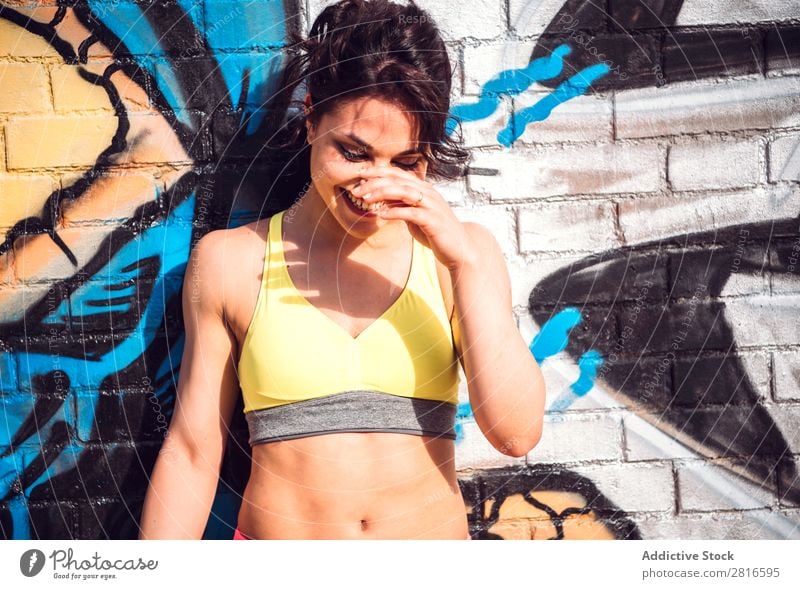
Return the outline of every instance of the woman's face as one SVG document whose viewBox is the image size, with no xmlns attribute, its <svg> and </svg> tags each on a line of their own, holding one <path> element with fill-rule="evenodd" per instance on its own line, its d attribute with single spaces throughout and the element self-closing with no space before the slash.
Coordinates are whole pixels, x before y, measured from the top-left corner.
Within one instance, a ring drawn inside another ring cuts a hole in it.
<svg viewBox="0 0 800 589">
<path fill-rule="evenodd" d="M 323 115 L 315 128 L 307 119 L 308 138 L 311 145 L 310 164 L 311 180 L 317 193 L 339 224 L 350 234 L 361 235 L 373 233 L 392 221 L 383 219 L 375 215 L 365 214 L 348 199 L 347 192 L 362 182 L 358 171 L 371 166 L 384 166 L 406 171 L 424 180 L 427 170 L 427 162 L 419 150 L 424 147 L 416 145 L 412 117 L 396 106 L 381 99 L 367 97 L 349 100 Z M 308 95 L 305 104 L 311 104 Z"/>
</svg>

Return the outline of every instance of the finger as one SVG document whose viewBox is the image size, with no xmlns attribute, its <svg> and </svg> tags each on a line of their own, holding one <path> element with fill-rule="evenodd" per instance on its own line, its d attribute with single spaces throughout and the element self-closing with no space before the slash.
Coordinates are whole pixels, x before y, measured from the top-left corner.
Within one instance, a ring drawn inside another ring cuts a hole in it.
<svg viewBox="0 0 800 589">
<path fill-rule="evenodd" d="M 376 166 L 368 166 L 360 170 L 359 173 L 362 177 L 367 178 L 386 176 L 402 178 L 407 179 L 411 178 L 419 180 L 416 174 L 409 170 L 405 170 L 393 167 Z"/>
<path fill-rule="evenodd" d="M 351 191 L 353 195 L 361 197 L 372 192 L 377 189 L 387 185 L 395 184 L 399 181 L 395 178 L 375 177 L 364 181 Z"/>
<path fill-rule="evenodd" d="M 377 211 L 378 216 L 385 219 L 398 219 L 412 222 L 418 225 L 422 225 L 425 220 L 425 216 L 429 214 L 428 212 L 414 206 L 400 207 L 396 206 L 394 207 L 383 207 Z"/>
<path fill-rule="evenodd" d="M 365 202 L 369 203 L 381 201 L 400 201 L 409 206 L 416 206 L 420 199 L 420 194 L 426 194 L 411 185 L 391 184 L 373 190 L 369 194 L 362 197 Z"/>
</svg>

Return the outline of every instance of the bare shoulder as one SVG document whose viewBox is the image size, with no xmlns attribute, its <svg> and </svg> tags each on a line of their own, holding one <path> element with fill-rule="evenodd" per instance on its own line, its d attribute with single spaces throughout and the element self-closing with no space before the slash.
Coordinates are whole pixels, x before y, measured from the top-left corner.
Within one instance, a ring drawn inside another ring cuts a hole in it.
<svg viewBox="0 0 800 589">
<path fill-rule="evenodd" d="M 483 247 L 489 247 L 493 253 L 499 253 L 500 249 L 496 239 L 489 229 L 477 222 L 465 222 L 461 223 L 465 226 L 470 237 L 483 253 Z"/>
<path fill-rule="evenodd" d="M 245 285 L 252 274 L 251 270 L 260 274 L 260 266 L 263 262 L 263 257 L 268 223 L 268 219 L 262 219 L 234 228 L 212 230 L 201 237 L 192 248 L 186 274 L 193 282 L 188 285 L 193 289 L 206 292 L 206 296 L 214 299 L 224 308 L 227 302 L 237 303 L 230 300 Z"/>
</svg>

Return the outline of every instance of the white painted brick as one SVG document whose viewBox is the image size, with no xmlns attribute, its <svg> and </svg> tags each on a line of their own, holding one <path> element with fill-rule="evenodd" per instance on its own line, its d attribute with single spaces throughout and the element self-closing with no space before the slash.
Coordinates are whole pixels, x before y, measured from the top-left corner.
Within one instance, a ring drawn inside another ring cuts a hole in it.
<svg viewBox="0 0 800 589">
<path fill-rule="evenodd" d="M 800 77 L 784 77 L 765 80 L 730 80 L 723 83 L 707 80 L 675 83 L 660 87 L 628 90 L 615 94 L 616 133 L 618 138 L 654 137 L 694 133 L 721 132 L 745 129 L 765 129 L 796 126 L 800 124 Z"/>
<path fill-rule="evenodd" d="M 770 291 L 770 283 L 768 273 L 758 274 L 752 274 L 748 272 L 742 272 L 738 271 L 736 265 L 731 265 L 734 270 L 730 275 L 721 292 L 721 296 L 737 296 L 757 294 L 761 294 L 768 295 Z M 743 236 L 747 234 L 742 233 Z M 734 257 L 734 260 L 738 259 Z"/>
<path fill-rule="evenodd" d="M 520 182 L 520 171 L 530 164 L 534 155 L 517 151 L 474 151 L 469 165 L 471 170 L 467 174 L 467 185 L 470 192 L 476 192 L 487 196 L 494 200 L 533 198 L 537 195 L 528 182 Z"/>
<path fill-rule="evenodd" d="M 497 109 L 487 118 L 476 121 L 468 121 L 462 122 L 460 126 L 463 138 L 463 145 L 470 150 L 479 147 L 495 147 L 500 145 L 498 138 L 498 133 L 507 127 L 511 118 L 512 107 L 510 99 L 502 98 L 499 103 Z"/>
<path fill-rule="evenodd" d="M 493 39 L 502 34 L 506 29 L 506 19 L 503 8 L 504 0 L 462 0 L 457 6 L 437 0 L 420 0 L 417 5 L 429 12 L 437 25 L 443 37 L 447 40 L 452 40 L 465 38 L 484 39 Z"/>
<path fill-rule="evenodd" d="M 463 96 L 463 85 L 462 81 L 463 75 L 463 60 L 461 42 L 447 42 L 445 43 L 451 67 L 451 87 L 450 100 L 451 104 L 455 104 Z"/>
<path fill-rule="evenodd" d="M 456 456 L 455 467 L 457 471 L 468 468 L 496 468 L 504 466 L 523 465 L 525 461 L 525 456 L 517 457 L 505 455 L 492 446 L 480 430 L 476 422 L 472 421 L 463 421 L 462 426 L 463 438 L 456 448 Z"/>
<path fill-rule="evenodd" d="M 773 294 L 800 295 L 800 231 L 797 237 L 791 245 L 792 250 L 788 256 L 788 266 L 782 271 L 773 270 L 768 273 L 770 290 Z"/>
<path fill-rule="evenodd" d="M 655 145 L 619 145 L 608 144 L 575 147 L 551 148 L 533 151 L 476 152 L 471 166 L 498 170 L 498 175 L 485 175 L 471 174 L 467 177 L 470 190 L 489 194 L 492 200 L 503 200 L 581 194 L 610 194 L 624 192 L 644 193 L 658 191 L 661 185 L 661 172 L 663 161 L 660 148 Z"/>
<path fill-rule="evenodd" d="M 592 480 L 601 492 L 621 509 L 627 512 L 673 512 L 675 503 L 674 492 L 674 482 L 671 464 L 639 463 L 641 464 L 615 464 L 599 466 L 581 466 L 571 469 Z"/>
<path fill-rule="evenodd" d="M 526 127 L 525 131 L 517 140 L 521 145 L 533 143 L 589 142 L 610 142 L 613 136 L 612 121 L 613 112 L 611 96 L 594 95 L 588 96 L 583 95 L 557 105 L 544 120 L 531 122 Z M 527 107 L 535 105 L 541 99 L 549 95 L 549 92 L 532 92 L 522 94 L 514 98 L 514 112 L 518 113 Z"/>
<path fill-rule="evenodd" d="M 769 147 L 769 181 L 776 182 L 783 180 L 800 180 L 800 133 L 795 133 L 780 137 L 770 142 Z M 790 164 L 790 156 L 794 156 Z"/>
<path fill-rule="evenodd" d="M 794 2 L 788 1 L 776 2 L 772 0 L 749 0 L 745 2 L 738 0 L 698 0 L 684 3 L 676 19 L 676 26 L 682 26 L 708 24 L 753 23 L 761 21 L 777 21 L 789 19 L 796 19 L 798 15 L 798 7 Z"/>
<path fill-rule="evenodd" d="M 698 462 L 677 465 L 680 510 L 684 512 L 699 511 L 735 510 L 757 509 L 770 506 L 775 502 L 774 495 L 764 487 L 736 477 L 720 465 Z M 718 479 L 721 484 L 714 484 Z"/>
<path fill-rule="evenodd" d="M 782 198 L 778 198 L 778 189 L 759 187 L 750 190 L 695 196 L 689 198 L 657 197 L 622 202 L 619 206 L 620 224 L 626 243 L 630 245 L 688 233 L 706 231 L 736 225 L 797 216 L 800 211 L 800 194 Z"/>
<path fill-rule="evenodd" d="M 566 463 L 597 460 L 619 460 L 622 454 L 621 425 L 621 417 L 609 414 L 590 416 L 578 416 L 570 414 L 553 415 L 548 413 L 545 417 L 541 441 L 527 455 L 528 463 Z"/>
<path fill-rule="evenodd" d="M 430 181 L 434 187 L 443 197 L 451 207 L 459 206 L 463 206 L 466 201 L 467 195 L 466 181 L 462 178 L 452 180 Z"/>
<path fill-rule="evenodd" d="M 765 524 L 772 516 L 770 512 L 758 510 L 739 513 L 701 514 L 680 515 L 670 518 L 645 518 L 634 516 L 633 519 L 639 528 L 643 539 L 650 540 L 730 540 L 783 539 L 787 536 L 774 527 Z"/>
<path fill-rule="evenodd" d="M 458 370 L 459 374 L 459 380 L 458 403 L 468 403 L 470 399 L 469 398 L 468 384 L 465 373 L 462 367 L 459 362 Z"/>
<path fill-rule="evenodd" d="M 625 446 L 625 460 L 631 462 L 692 457 L 693 453 L 667 433 L 663 432 L 650 422 L 635 414 L 624 416 L 623 423 Z M 660 415 L 653 415 L 654 420 L 662 419 Z"/>
<path fill-rule="evenodd" d="M 753 140 L 740 142 L 730 141 L 704 141 L 672 146 L 669 151 L 667 168 L 669 181 L 673 190 L 729 189 L 754 185 L 758 182 L 759 170 L 759 158 L 760 142 Z"/>
<path fill-rule="evenodd" d="M 530 263 L 520 256 L 516 256 L 507 260 L 510 274 L 512 294 L 512 308 L 523 308 L 527 309 L 531 293 L 541 277 L 536 271 L 538 268 L 537 264 Z"/>
<path fill-rule="evenodd" d="M 519 239 L 521 252 L 540 251 L 582 251 L 591 252 L 603 250 L 621 245 L 615 233 L 614 221 L 615 209 L 613 204 L 572 201 L 563 203 L 543 203 L 536 207 L 519 209 Z"/>
<path fill-rule="evenodd" d="M 552 273 L 564 267 L 579 261 L 583 256 L 572 256 L 561 255 L 551 258 L 539 258 L 527 260 L 522 256 L 516 256 L 508 259 L 512 288 L 512 306 L 527 308 L 531 294 L 538 283 Z"/>
<path fill-rule="evenodd" d="M 750 346 L 781 344 L 794 344 L 800 341 L 800 323 L 797 319 L 797 296 L 787 295 L 763 296 L 758 295 L 726 301 L 724 316 L 733 331 L 737 347 L 742 348 Z"/>
<path fill-rule="evenodd" d="M 494 78 L 502 71 L 526 68 L 529 64 L 534 42 L 523 42 L 511 40 L 501 43 L 482 44 L 475 46 L 469 45 L 464 48 L 464 91 L 466 95 L 476 96 L 480 95 L 482 86 Z M 538 89 L 543 91 L 544 87 L 534 82 L 530 87 L 522 92 L 526 93 Z"/>
<path fill-rule="evenodd" d="M 457 218 L 462 222 L 475 222 L 485 227 L 491 232 L 498 242 L 504 255 L 508 259 L 516 255 L 517 251 L 516 234 L 514 227 L 514 212 L 506 206 L 500 205 L 477 205 L 469 207 L 456 207 L 452 209 Z"/>
<path fill-rule="evenodd" d="M 800 400 L 800 351 L 792 351 L 790 352 L 773 352 L 774 386 L 775 399 L 779 401 Z"/>
<path fill-rule="evenodd" d="M 509 0 L 509 21 L 511 28 L 521 36 L 541 35 L 564 4 L 564 0 L 541 0 L 535 3 L 528 0 Z"/>
</svg>

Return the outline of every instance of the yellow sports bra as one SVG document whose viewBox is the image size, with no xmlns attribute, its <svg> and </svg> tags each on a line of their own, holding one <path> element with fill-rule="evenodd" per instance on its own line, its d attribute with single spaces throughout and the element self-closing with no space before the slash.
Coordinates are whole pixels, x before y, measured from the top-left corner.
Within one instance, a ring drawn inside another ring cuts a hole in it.
<svg viewBox="0 0 800 589">
<path fill-rule="evenodd" d="M 238 366 L 239 379 L 251 436 L 250 444 L 339 431 L 396 431 L 421 435 L 441 435 L 454 439 L 453 425 L 459 386 L 459 366 L 454 343 L 460 334 L 451 327 L 440 286 L 433 252 L 414 238 L 410 271 L 404 290 L 385 312 L 355 338 L 301 295 L 292 282 L 284 257 L 282 223 L 285 212 L 279 212 L 270 218 L 261 286 L 252 318 L 243 343 Z"/>
</svg>

